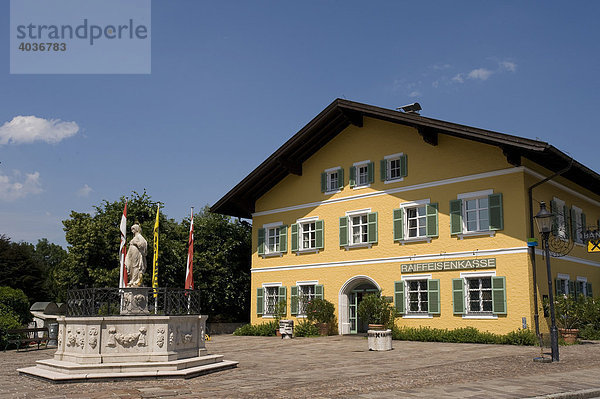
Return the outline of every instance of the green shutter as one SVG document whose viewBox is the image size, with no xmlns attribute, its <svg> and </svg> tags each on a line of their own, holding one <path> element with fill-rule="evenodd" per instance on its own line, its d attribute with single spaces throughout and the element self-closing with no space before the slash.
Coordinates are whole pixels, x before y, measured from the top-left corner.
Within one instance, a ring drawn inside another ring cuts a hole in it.
<svg viewBox="0 0 600 399">
<path fill-rule="evenodd" d="M 285 253 L 287 252 L 287 225 L 281 225 L 283 226 L 279 226 L 279 247 L 278 251 Z"/>
<path fill-rule="evenodd" d="M 257 249 L 258 255 L 264 255 L 265 251 L 265 229 L 263 228 L 259 228 L 258 231 Z"/>
<path fill-rule="evenodd" d="M 555 295 L 557 296 L 561 294 L 563 294 L 563 293 L 559 291 L 561 291 L 559 283 L 559 279 L 555 279 L 554 281 L 555 287 Z"/>
<path fill-rule="evenodd" d="M 586 295 L 589 297 L 593 297 L 592 284 L 588 282 L 587 284 L 586 282 Z"/>
<path fill-rule="evenodd" d="M 374 163 L 372 162 L 370 162 L 367 166 L 368 182 L 369 184 L 374 182 Z"/>
<path fill-rule="evenodd" d="M 368 214 L 367 236 L 367 242 L 370 243 L 377 243 L 378 240 L 377 235 L 377 212 L 372 212 Z"/>
<path fill-rule="evenodd" d="M 296 223 L 291 225 L 291 251 L 296 253 L 299 249 L 299 224 Z"/>
<path fill-rule="evenodd" d="M 349 217 L 345 216 L 339 218 L 339 244 L 340 246 L 344 246 L 348 245 L 348 218 Z"/>
<path fill-rule="evenodd" d="M 344 185 L 344 170 L 343 168 L 339 168 L 338 171 L 338 189 L 343 189 Z"/>
<path fill-rule="evenodd" d="M 315 285 L 315 297 L 320 299 L 324 299 L 324 286 L 322 285 Z"/>
<path fill-rule="evenodd" d="M 356 167 L 351 165 L 350 170 L 349 185 L 350 187 L 354 187 L 356 184 Z"/>
<path fill-rule="evenodd" d="M 550 203 L 550 211 L 553 215 L 552 224 L 552 233 L 554 236 L 558 236 L 558 208 L 555 200 L 551 200 Z"/>
<path fill-rule="evenodd" d="M 405 312 L 404 281 L 396 281 L 394 284 L 394 298 L 395 306 L 397 314 L 404 314 Z"/>
<path fill-rule="evenodd" d="M 315 240 L 316 248 L 319 249 L 323 249 L 324 247 L 324 221 L 322 220 L 317 220 L 315 223 Z"/>
<path fill-rule="evenodd" d="M 278 303 L 282 303 L 280 302 L 286 303 L 286 288 L 285 286 L 282 286 L 278 287 Z M 288 315 L 287 314 L 287 306 L 283 315 L 284 316 Z"/>
<path fill-rule="evenodd" d="M 462 200 L 450 200 L 450 216 L 451 234 L 459 234 L 463 232 L 462 221 Z"/>
<path fill-rule="evenodd" d="M 573 242 L 577 240 L 577 233 L 578 229 L 577 222 L 577 216 L 576 212 L 573 208 L 570 210 L 571 228 L 571 237 L 573 238 Z"/>
<path fill-rule="evenodd" d="M 505 277 L 491 277 L 492 291 L 492 312 L 495 314 L 507 314 L 506 295 L 506 286 Z"/>
<path fill-rule="evenodd" d="M 496 194 L 492 194 L 488 196 L 489 216 L 489 230 L 503 230 L 503 201 L 501 192 Z"/>
<path fill-rule="evenodd" d="M 263 300 L 264 293 L 263 295 L 264 289 L 262 288 L 257 288 L 257 315 L 262 316 L 263 312 L 264 298 Z"/>
<path fill-rule="evenodd" d="M 437 202 L 432 204 L 426 204 L 426 233 L 427 237 L 438 237 L 438 206 Z"/>
<path fill-rule="evenodd" d="M 576 286 L 575 281 L 569 280 L 568 283 L 569 291 L 569 295 L 577 296 L 576 295 Z"/>
<path fill-rule="evenodd" d="M 464 280 L 461 278 L 452 279 L 453 303 L 453 314 L 464 314 L 465 309 L 464 298 Z"/>
<path fill-rule="evenodd" d="M 571 237 L 571 222 L 570 213 L 566 205 L 562 207 L 564 208 L 563 209 L 565 228 L 565 238 L 568 239 Z"/>
<path fill-rule="evenodd" d="M 290 304 L 291 302 L 290 312 L 292 316 L 296 316 L 298 313 L 298 286 L 292 286 L 291 289 L 291 295 Z"/>
<path fill-rule="evenodd" d="M 440 279 L 427 279 L 428 299 L 428 313 L 433 314 L 440 314 Z"/>
<path fill-rule="evenodd" d="M 328 173 L 324 172 L 322 173 L 321 174 L 321 192 L 326 192 L 327 190 L 327 174 Z"/>
<path fill-rule="evenodd" d="M 398 241 L 403 240 L 403 217 L 404 213 L 403 209 L 399 208 L 393 210 L 393 233 L 394 241 Z"/>
<path fill-rule="evenodd" d="M 581 229 L 582 233 L 581 237 L 583 238 L 583 234 L 587 232 L 587 222 L 585 213 L 582 213 L 581 216 Z"/>
<path fill-rule="evenodd" d="M 407 175 L 407 155 L 405 154 L 400 157 L 400 174 L 402 177 L 406 177 Z"/>
<path fill-rule="evenodd" d="M 381 181 L 386 181 L 387 179 L 387 160 L 385 159 L 381 160 L 380 161 L 380 177 Z"/>
</svg>

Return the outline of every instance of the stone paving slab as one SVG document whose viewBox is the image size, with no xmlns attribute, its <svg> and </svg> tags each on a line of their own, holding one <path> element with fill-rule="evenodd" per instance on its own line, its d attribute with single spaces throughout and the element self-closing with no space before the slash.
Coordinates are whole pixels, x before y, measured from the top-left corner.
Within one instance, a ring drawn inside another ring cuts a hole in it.
<svg viewBox="0 0 600 399">
<path fill-rule="evenodd" d="M 600 395 L 600 342 L 560 348 L 561 363 L 536 363 L 531 360 L 541 354 L 539 348 L 502 345 L 431 343 L 394 341 L 394 350 L 386 352 L 371 352 L 367 350 L 367 339 L 357 336 L 281 339 L 274 337 L 236 337 L 229 335 L 216 335 L 207 344 L 208 351 L 239 362 L 238 368 L 186 380 L 155 380 L 64 384 L 56 385 L 18 375 L 16 369 L 34 365 L 37 360 L 51 358 L 55 350 L 47 349 L 24 352 L 0 352 L 0 398 L 158 398 L 162 397 L 211 398 L 425 398 L 521 398 L 597 389 Z"/>
</svg>

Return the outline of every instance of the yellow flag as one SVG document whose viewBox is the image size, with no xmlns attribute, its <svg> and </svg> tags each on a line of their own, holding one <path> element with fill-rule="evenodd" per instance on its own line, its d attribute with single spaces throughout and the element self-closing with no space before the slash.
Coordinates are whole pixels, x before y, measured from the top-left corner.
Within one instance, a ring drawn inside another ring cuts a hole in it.
<svg viewBox="0 0 600 399">
<path fill-rule="evenodd" d="M 155 225 L 154 226 L 154 242 L 153 267 L 152 288 L 158 288 L 158 244 L 159 240 L 158 236 L 159 224 L 159 213 L 160 205 L 158 205 L 157 209 Z M 155 289 L 154 293 L 154 297 L 157 298 L 157 292 Z"/>
</svg>

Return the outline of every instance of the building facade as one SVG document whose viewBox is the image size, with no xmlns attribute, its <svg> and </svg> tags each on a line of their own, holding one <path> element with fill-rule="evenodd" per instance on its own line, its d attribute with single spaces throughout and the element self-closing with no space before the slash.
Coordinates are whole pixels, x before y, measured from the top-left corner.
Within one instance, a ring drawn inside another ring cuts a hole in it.
<svg viewBox="0 0 600 399">
<path fill-rule="evenodd" d="M 535 316 L 534 289 L 539 296 L 540 330 L 547 330 L 540 299 L 547 294 L 545 263 L 538 248 L 536 255 L 537 282 L 533 280 L 533 268 L 527 243 L 531 236 L 528 187 L 570 165 L 568 171 L 533 190 L 533 204 L 545 201 L 556 215 L 553 236 L 574 244 L 567 256 L 551 259 L 557 293 L 579 292 L 591 296 L 600 286 L 600 261 L 597 254 L 587 252 L 584 233 L 600 219 L 600 176 L 548 144 L 542 142 L 445 122 L 425 117 L 337 99 L 212 207 L 212 211 L 252 219 L 253 231 L 251 322 L 256 324 L 273 318 L 278 302 L 285 302 L 288 317 L 299 319 L 305 317 L 305 304 L 312 298 L 321 297 L 335 303 L 340 335 L 364 332 L 367 325 L 357 317 L 357 307 L 363 296 L 377 291 L 392 298 L 399 315 L 398 326 L 425 326 L 450 329 L 468 326 L 501 334 L 532 325 Z"/>
</svg>

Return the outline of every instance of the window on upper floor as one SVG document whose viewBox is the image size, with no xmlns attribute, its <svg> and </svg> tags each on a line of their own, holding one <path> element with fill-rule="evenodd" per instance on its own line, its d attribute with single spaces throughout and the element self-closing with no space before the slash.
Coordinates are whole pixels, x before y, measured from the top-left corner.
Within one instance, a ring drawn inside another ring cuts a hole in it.
<svg viewBox="0 0 600 399">
<path fill-rule="evenodd" d="M 362 161 L 354 164 L 350 168 L 350 186 L 354 188 L 360 188 L 369 186 L 369 184 L 373 183 L 374 178 L 374 163 L 370 161 Z"/>
<path fill-rule="evenodd" d="M 565 202 L 556 197 L 551 200 L 550 205 L 550 211 L 554 216 L 552 228 L 552 232 L 554 236 L 566 240 L 570 238 L 570 227 L 568 222 L 568 210 L 565 204 Z"/>
<path fill-rule="evenodd" d="M 344 169 L 340 167 L 336 167 L 325 170 L 321 175 L 321 191 L 325 193 L 333 193 L 338 191 L 342 189 L 344 185 Z"/>
<path fill-rule="evenodd" d="M 402 181 L 405 176 L 407 176 L 407 157 L 404 153 L 395 154 L 386 156 L 380 162 L 380 176 L 382 181 L 387 182 L 391 182 Z"/>
<path fill-rule="evenodd" d="M 340 246 L 356 246 L 372 244 L 377 242 L 377 212 L 370 212 L 370 208 L 369 210 L 364 210 L 347 212 L 345 217 L 340 217 L 339 223 L 340 229 L 339 231 Z"/>
<path fill-rule="evenodd" d="M 265 224 L 262 228 L 258 229 L 258 246 L 257 251 L 259 255 L 263 256 L 276 255 L 280 255 L 287 252 L 287 226 L 281 223 Z"/>
<path fill-rule="evenodd" d="M 412 202 L 402 203 L 400 208 L 393 210 L 393 218 L 394 241 L 403 241 L 418 240 L 426 238 L 434 237 L 438 235 L 438 203 L 429 204 L 429 200 L 421 200 Z"/>
<path fill-rule="evenodd" d="M 486 190 L 484 191 L 460 194 L 457 196 L 457 200 L 450 201 L 451 234 L 470 235 L 503 229 L 503 201 L 501 193 L 493 194 L 493 190 Z"/>
<path fill-rule="evenodd" d="M 320 220 L 316 217 L 309 217 L 311 218 L 298 219 L 296 224 L 291 225 L 291 240 L 292 252 L 315 251 L 324 248 L 324 221 Z"/>
<path fill-rule="evenodd" d="M 584 244 L 584 233 L 586 229 L 586 216 L 581 209 L 575 206 L 572 206 L 571 211 L 571 225 L 573 241 L 577 243 Z"/>
</svg>

